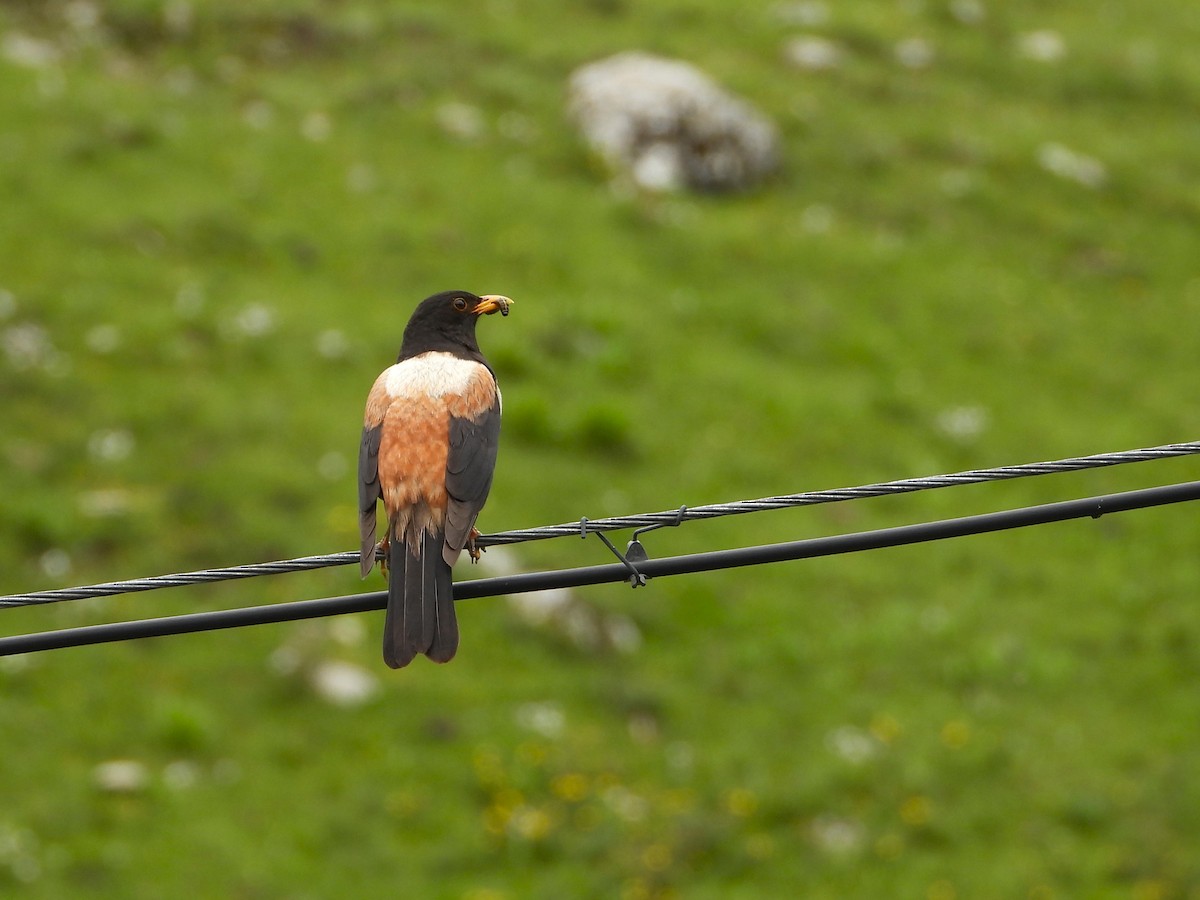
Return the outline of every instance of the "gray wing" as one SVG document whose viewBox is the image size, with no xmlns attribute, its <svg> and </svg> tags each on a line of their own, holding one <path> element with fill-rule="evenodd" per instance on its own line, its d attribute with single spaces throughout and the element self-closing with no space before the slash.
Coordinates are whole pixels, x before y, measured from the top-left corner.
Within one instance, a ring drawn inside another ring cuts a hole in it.
<svg viewBox="0 0 1200 900">
<path fill-rule="evenodd" d="M 360 560 L 361 576 L 366 577 L 374 567 L 376 540 L 376 504 L 381 495 L 378 468 L 378 455 L 383 427 L 381 421 L 377 426 L 364 426 L 360 445 L 358 486 L 359 500 L 361 549 Z"/>
<path fill-rule="evenodd" d="M 450 421 L 446 481 L 448 499 L 443 557 L 452 565 L 466 544 L 472 527 L 487 498 L 492 482 L 497 456 L 500 427 L 500 407 L 498 397 L 489 408 L 475 418 L 452 417 Z"/>
</svg>

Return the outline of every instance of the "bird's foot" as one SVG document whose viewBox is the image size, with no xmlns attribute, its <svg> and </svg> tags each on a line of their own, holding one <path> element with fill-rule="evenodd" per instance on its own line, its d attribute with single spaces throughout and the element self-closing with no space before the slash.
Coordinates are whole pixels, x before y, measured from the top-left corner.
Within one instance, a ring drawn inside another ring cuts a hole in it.
<svg viewBox="0 0 1200 900">
<path fill-rule="evenodd" d="M 381 571 L 385 578 L 388 576 L 388 563 L 390 547 L 390 540 L 386 537 L 378 543 L 377 554 Z"/>
<path fill-rule="evenodd" d="M 482 553 L 487 549 L 476 545 L 476 539 L 482 535 L 473 525 L 468 536 L 466 548 L 472 564 L 479 563 Z"/>
</svg>

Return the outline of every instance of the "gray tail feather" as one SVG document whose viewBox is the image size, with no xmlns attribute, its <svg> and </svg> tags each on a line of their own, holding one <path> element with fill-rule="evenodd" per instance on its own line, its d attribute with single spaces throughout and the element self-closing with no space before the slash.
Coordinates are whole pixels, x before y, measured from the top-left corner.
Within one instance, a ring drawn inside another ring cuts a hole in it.
<svg viewBox="0 0 1200 900">
<path fill-rule="evenodd" d="M 442 552 L 443 534 L 427 531 L 422 537 L 420 554 L 410 553 L 406 541 L 393 538 L 389 545 L 389 570 L 388 599 L 383 648 L 385 662 L 394 669 L 405 666 L 420 652 L 436 662 L 448 662 L 455 654 L 460 639 L 454 608 L 450 566 L 444 561 Z"/>
</svg>

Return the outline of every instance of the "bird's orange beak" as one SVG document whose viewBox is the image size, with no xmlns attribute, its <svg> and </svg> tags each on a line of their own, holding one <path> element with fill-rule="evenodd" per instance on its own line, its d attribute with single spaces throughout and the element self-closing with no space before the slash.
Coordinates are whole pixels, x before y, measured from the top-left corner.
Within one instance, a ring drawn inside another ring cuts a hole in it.
<svg viewBox="0 0 1200 900">
<path fill-rule="evenodd" d="M 474 313 L 478 315 L 490 315 L 498 312 L 507 317 L 510 308 L 515 302 L 509 298 L 501 295 L 483 295 L 479 298 L 481 302 L 475 307 Z"/>
</svg>

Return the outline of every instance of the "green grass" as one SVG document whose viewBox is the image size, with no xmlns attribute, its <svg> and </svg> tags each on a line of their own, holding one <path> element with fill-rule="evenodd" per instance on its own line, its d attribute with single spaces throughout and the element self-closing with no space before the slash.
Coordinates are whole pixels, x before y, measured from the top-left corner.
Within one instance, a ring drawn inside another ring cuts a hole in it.
<svg viewBox="0 0 1200 900">
<path fill-rule="evenodd" d="M 349 549 L 355 541 L 353 463 L 366 388 L 395 354 L 408 312 L 423 295 L 452 286 L 516 297 L 515 314 L 480 328 L 505 390 L 507 424 L 496 483 L 482 525 L 488 531 L 1195 439 L 1200 165 L 1196 157 L 1200 27 L 1188 3 L 1000 3 L 966 24 L 944 2 L 831 4 L 823 24 L 787 25 L 775 3 L 668 2 L 289 3 L 117 0 L 109 4 L 7 3 L 0 18 L 0 592 L 10 592 Z M 463 649 L 453 665 L 388 672 L 379 660 L 379 615 L 56 652 L 0 663 L 0 890 L 18 897 L 770 897 L 1198 897 L 1200 668 L 1196 509 L 1183 506 L 923 546 L 578 592 L 588 621 L 633 621 L 643 640 L 634 653 L 575 643 L 563 631 L 529 624 L 498 598 L 463 605 Z M 780 175 L 749 196 L 653 197 L 614 192 L 564 120 L 564 80 L 579 63 L 632 47 L 688 58 L 775 118 L 785 143 Z M 891 525 L 1199 477 L 1195 461 L 1179 461 L 696 524 L 647 536 L 650 554 L 663 555 Z M 377 589 L 342 570 L 3 613 L 4 633 Z M 338 708 L 314 693 L 308 676 L 330 658 L 364 666 L 378 681 L 368 703 Z M 606 562 L 600 543 L 564 540 L 519 547 L 516 564 L 527 571 Z M 806 74 L 785 63 L 784 42 L 802 32 L 826 36 L 844 49 L 838 69 Z M 1043 169 L 1038 154 L 1054 143 L 1101 162 L 1107 177 L 1092 188 Z M 99 789 L 96 766 L 123 758 L 143 764 L 146 782 L 128 793 Z M 1020 36 L 1042 28 L 1062 34 L 1067 56 L 1046 64 L 1020 55 Z M 464 141 L 439 124 L 450 102 L 477 109 L 482 132 Z M 935 50 L 928 68 L 904 69 L 893 48 L 917 36 Z M 40 68 L 14 59 L 50 49 Z"/>
</svg>

